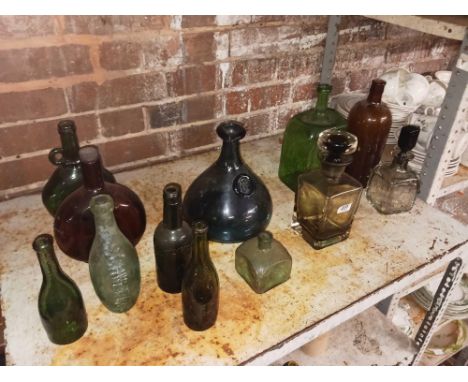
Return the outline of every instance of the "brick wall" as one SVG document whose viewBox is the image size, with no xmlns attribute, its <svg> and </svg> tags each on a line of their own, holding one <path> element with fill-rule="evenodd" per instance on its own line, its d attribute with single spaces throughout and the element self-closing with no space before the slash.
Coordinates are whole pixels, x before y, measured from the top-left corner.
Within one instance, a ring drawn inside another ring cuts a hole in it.
<svg viewBox="0 0 468 382">
<path fill-rule="evenodd" d="M 293 114 L 311 106 L 318 79 L 327 26 L 326 16 L 2 16 L 0 24 L 0 199 L 39 189 L 54 169 L 47 159 L 48 151 L 59 144 L 56 126 L 59 119 L 70 118 L 76 119 L 80 141 L 97 144 L 100 148 L 107 166 L 116 171 L 157 161 L 170 159 L 215 146 L 219 143 L 214 130 L 217 123 L 227 118 L 245 121 L 249 138 L 274 134 L 283 129 L 287 120 Z M 334 93 L 367 88 L 370 80 L 389 68 L 401 65 L 418 73 L 449 68 L 458 50 L 460 43 L 427 35 L 360 17 L 345 17 L 342 21 L 334 80 Z"/>
</svg>

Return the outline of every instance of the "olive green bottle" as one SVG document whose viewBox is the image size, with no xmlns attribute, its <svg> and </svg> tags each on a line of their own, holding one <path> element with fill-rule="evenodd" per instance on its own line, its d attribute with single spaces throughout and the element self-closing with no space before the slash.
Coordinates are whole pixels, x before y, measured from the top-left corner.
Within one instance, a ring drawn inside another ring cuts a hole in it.
<svg viewBox="0 0 468 382">
<path fill-rule="evenodd" d="M 217 273 L 209 255 L 209 249 L 207 235 L 208 231 L 208 227 L 203 221 L 196 221 L 193 225 L 193 243 L 192 256 L 182 282 L 182 293 L 183 315 L 185 324 L 193 330 L 202 331 L 207 329 L 214 325 L 217 318 L 219 303 L 219 282 Z"/>
<path fill-rule="evenodd" d="M 288 280 L 290 276 L 292 265 L 292 258 L 284 246 L 279 242 L 273 239 L 273 235 L 269 231 L 264 231 L 254 238 L 248 240 L 242 244 L 236 249 L 235 258 L 235 266 L 237 271 L 255 292 L 261 294 Z"/>
<path fill-rule="evenodd" d="M 36 252 L 41 268 L 43 279 L 39 294 L 38 303 L 38 307 L 41 320 L 50 341 L 56 344 L 62 345 L 71 343 L 79 339 L 86 332 L 88 323 L 87 319 L 87 315 L 81 293 L 73 280 L 63 272 L 59 264 L 53 248 L 53 239 L 51 235 L 45 234 L 41 234 L 34 239 L 33 248 Z"/>
<path fill-rule="evenodd" d="M 318 135 L 326 129 L 334 127 L 345 129 L 347 125 L 346 119 L 339 114 L 336 110 L 328 107 L 329 96 L 333 86 L 326 84 L 319 84 L 317 87 L 318 98 L 315 108 L 310 109 L 293 116 L 287 125 L 284 133 L 278 174 L 281 181 L 296 193 L 297 189 L 297 180 L 299 175 L 310 170 L 320 168 L 320 161 L 318 156 L 317 145 Z"/>
<path fill-rule="evenodd" d="M 112 197 L 106 194 L 100 194 L 91 198 L 90 209 L 94 217 L 95 227 L 95 236 L 90 250 L 89 265 L 91 280 L 96 293 L 104 305 L 110 310 L 117 313 L 127 312 L 136 302 L 140 291 L 141 281 L 139 259 L 135 248 L 119 229 L 114 216 L 114 203 Z"/>
</svg>

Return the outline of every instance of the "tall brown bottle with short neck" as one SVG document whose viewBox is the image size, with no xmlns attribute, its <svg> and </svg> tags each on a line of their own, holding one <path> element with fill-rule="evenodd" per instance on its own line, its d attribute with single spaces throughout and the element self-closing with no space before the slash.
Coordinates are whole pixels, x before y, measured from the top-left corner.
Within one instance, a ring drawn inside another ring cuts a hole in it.
<svg viewBox="0 0 468 382">
<path fill-rule="evenodd" d="M 388 107 L 380 101 L 385 87 L 386 82 L 376 78 L 372 83 L 367 99 L 361 101 L 355 104 L 351 110 L 348 117 L 348 131 L 357 137 L 359 144 L 352 163 L 347 167 L 346 172 L 359 181 L 365 187 L 366 187 L 371 171 L 380 161 L 391 125 L 392 121 L 391 113 Z"/>
<path fill-rule="evenodd" d="M 138 243 L 144 232 L 146 225 L 146 217 L 144 208 L 140 199 L 131 189 L 118 183 L 111 183 L 104 181 L 103 177 L 101 160 L 97 146 L 88 145 L 80 148 L 79 155 L 83 176 L 83 185 L 76 190 L 63 201 L 56 213 L 54 224 L 54 232 L 57 243 L 62 251 L 70 257 L 87 262 L 95 233 L 95 228 L 93 216 L 90 210 L 90 201 L 93 196 L 100 194 L 109 194 L 114 201 L 114 213 L 118 226 L 121 231 L 134 246 Z"/>
</svg>

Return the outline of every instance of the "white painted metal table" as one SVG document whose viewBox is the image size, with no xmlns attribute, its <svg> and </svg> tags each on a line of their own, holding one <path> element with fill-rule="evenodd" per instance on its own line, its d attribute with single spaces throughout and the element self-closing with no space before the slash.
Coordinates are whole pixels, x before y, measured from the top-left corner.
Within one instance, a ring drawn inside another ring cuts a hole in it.
<svg viewBox="0 0 468 382">
<path fill-rule="evenodd" d="M 468 251 L 468 228 L 440 211 L 418 200 L 411 213 L 389 216 L 380 215 L 363 199 L 347 241 L 316 252 L 295 232 L 289 228 L 293 206 L 293 195 L 277 178 L 280 145 L 278 136 L 242 144 L 241 151 L 246 161 L 264 180 L 271 192 L 274 205 L 273 217 L 269 229 L 289 250 L 293 259 L 292 275 L 289 281 L 262 295 L 254 294 L 234 269 L 234 251 L 237 245 L 210 244 L 211 254 L 220 278 L 220 310 L 216 325 L 203 333 L 191 331 L 183 324 L 180 295 L 167 294 L 158 289 L 155 279 L 155 265 L 152 241 L 153 232 L 162 215 L 162 188 L 166 182 L 177 181 L 186 190 L 191 181 L 218 156 L 218 152 L 214 151 L 117 175 L 118 181 L 133 188 L 144 202 L 148 218 L 148 224 L 144 237 L 137 247 L 142 267 L 142 289 L 137 305 L 125 314 L 112 314 L 102 306 L 93 291 L 86 264 L 72 260 L 57 250 L 62 267 L 78 284 L 84 297 L 90 326 L 84 337 L 71 345 L 55 346 L 48 341 L 37 312 L 37 297 L 41 282 L 41 272 L 30 243 L 38 233 L 52 232 L 52 219 L 42 206 L 39 194 L 0 203 L 0 281 L 2 310 L 6 321 L 5 335 L 7 364 L 87 364 L 127 364 L 150 365 L 179 364 L 270 364 L 314 338 L 365 310 L 388 296 L 403 290 L 448 264 L 450 260 Z"/>
</svg>

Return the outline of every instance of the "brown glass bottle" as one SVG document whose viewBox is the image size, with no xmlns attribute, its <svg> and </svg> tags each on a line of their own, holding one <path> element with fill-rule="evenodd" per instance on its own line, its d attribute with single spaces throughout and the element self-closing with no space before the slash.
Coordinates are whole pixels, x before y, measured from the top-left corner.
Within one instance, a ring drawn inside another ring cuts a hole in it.
<svg viewBox="0 0 468 382">
<path fill-rule="evenodd" d="M 214 325 L 217 318 L 219 303 L 219 282 L 217 272 L 209 256 L 208 237 L 207 239 L 208 227 L 203 221 L 198 221 L 193 224 L 193 233 L 194 237 L 192 255 L 190 262 L 186 270 L 182 283 L 182 295 L 183 315 L 185 324 L 193 330 L 202 331 L 207 329 Z"/>
<path fill-rule="evenodd" d="M 114 214 L 119 228 L 132 244 L 136 245 L 143 235 L 146 225 L 146 217 L 144 208 L 140 199 L 132 190 L 118 183 L 107 183 L 103 178 L 101 161 L 98 148 L 92 145 L 83 147 L 78 151 L 83 175 L 83 185 L 67 197 L 62 203 L 56 213 L 54 225 L 55 238 L 61 250 L 70 257 L 87 262 L 95 233 L 94 219 L 89 207 L 91 198 L 99 194 L 109 194 L 114 201 Z"/>
<path fill-rule="evenodd" d="M 351 110 L 348 117 L 348 131 L 357 137 L 359 144 L 352 163 L 347 167 L 346 172 L 359 181 L 365 187 L 366 187 L 371 171 L 380 161 L 391 125 L 392 121 L 391 113 L 388 107 L 380 101 L 382 96 L 386 82 L 376 78 L 372 83 L 367 99 L 361 101 L 355 104 Z"/>
</svg>

